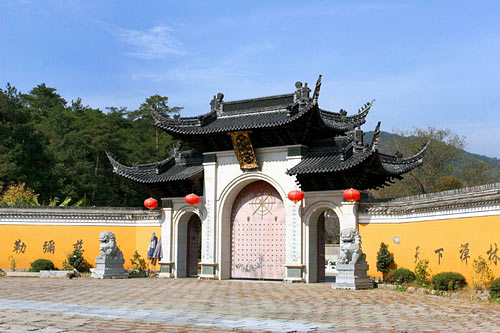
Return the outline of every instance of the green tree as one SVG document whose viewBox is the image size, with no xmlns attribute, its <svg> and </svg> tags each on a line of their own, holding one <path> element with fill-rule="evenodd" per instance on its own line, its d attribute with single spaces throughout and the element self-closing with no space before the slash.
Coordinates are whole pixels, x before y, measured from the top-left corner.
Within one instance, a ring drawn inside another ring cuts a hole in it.
<svg viewBox="0 0 500 333">
<path fill-rule="evenodd" d="M 452 133 L 450 129 L 437 129 L 429 126 L 426 130 L 417 128 L 410 132 L 400 132 L 389 141 L 388 146 L 390 151 L 402 153 L 405 156 L 410 156 L 417 152 L 428 143 L 427 151 L 423 160 L 423 165 L 409 172 L 403 176 L 403 180 L 397 181 L 392 185 L 374 192 L 375 196 L 380 197 L 395 197 L 429 193 L 458 188 L 462 187 L 463 183 L 454 175 L 456 166 L 461 157 L 461 152 L 465 145 L 465 138 Z"/>
<path fill-rule="evenodd" d="M 464 186 L 473 186 L 487 184 L 495 182 L 500 181 L 500 170 L 493 167 L 489 165 L 485 162 L 480 160 L 467 159 L 462 163 L 462 167 L 458 172 L 457 177 L 463 182 Z"/>
<path fill-rule="evenodd" d="M 41 206 L 38 202 L 38 197 L 39 195 L 34 192 L 34 190 L 28 187 L 23 183 L 15 185 L 10 185 L 0 197 L 0 206 Z"/>
<path fill-rule="evenodd" d="M 25 183 L 32 188 L 38 193 L 46 192 L 52 190 L 51 177 L 46 173 L 40 175 L 40 170 L 48 171 L 47 167 L 50 162 L 50 158 L 46 153 L 44 146 L 44 138 L 35 128 L 31 113 L 25 108 L 22 94 L 8 83 L 5 90 L 0 89 L 0 187 L 10 185 L 21 183 Z"/>
<path fill-rule="evenodd" d="M 168 148 L 173 144 L 172 137 L 160 131 L 157 136 L 151 115 L 152 109 L 168 118 L 177 113 L 181 108 L 168 108 L 167 97 L 156 95 L 151 96 L 136 110 L 131 112 L 124 108 L 112 107 L 106 112 L 85 106 L 79 98 L 69 105 L 54 89 L 41 83 L 26 94 L 19 93 L 14 87 L 7 85 L 5 90 L 0 89 L 0 189 L 15 184 L 24 183 L 38 194 L 40 203 L 45 204 L 53 203 L 55 198 L 76 198 L 90 205 L 103 206 L 141 206 L 143 200 L 149 193 L 135 183 L 126 180 L 113 174 L 111 166 L 106 157 L 105 152 L 110 151 L 123 163 L 129 165 L 139 162 L 146 163 L 163 159 L 169 155 Z"/>
<path fill-rule="evenodd" d="M 162 156 L 159 148 L 166 143 L 171 144 L 172 142 L 169 136 L 164 133 L 162 141 L 161 134 L 157 126 L 153 126 L 153 122 L 151 112 L 154 111 L 158 113 L 164 117 L 169 118 L 172 116 L 178 116 L 180 111 L 182 110 L 182 107 L 174 107 L 170 108 L 168 105 L 168 97 L 156 94 L 146 98 L 145 102 L 140 105 L 139 109 L 129 113 L 128 117 L 134 121 L 143 130 L 147 133 L 154 131 L 155 145 L 156 152 L 155 155 L 159 160 Z"/>
<path fill-rule="evenodd" d="M 392 256 L 390 253 L 386 244 L 382 242 L 380 245 L 380 248 L 377 254 L 377 261 L 376 265 L 379 272 L 383 272 L 382 273 L 385 280 L 386 273 L 390 271 L 390 268 L 394 261 Z"/>
</svg>

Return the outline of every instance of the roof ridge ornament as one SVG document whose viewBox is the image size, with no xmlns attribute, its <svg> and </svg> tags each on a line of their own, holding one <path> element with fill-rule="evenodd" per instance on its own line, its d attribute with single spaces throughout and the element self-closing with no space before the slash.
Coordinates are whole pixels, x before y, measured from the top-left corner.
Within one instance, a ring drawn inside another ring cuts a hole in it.
<svg viewBox="0 0 500 333">
<path fill-rule="evenodd" d="M 365 103 L 362 107 L 358 109 L 358 114 L 367 113 L 373 105 L 373 104 L 376 100 L 374 99 L 370 102 Z"/>
<path fill-rule="evenodd" d="M 372 152 L 376 150 L 380 139 L 380 129 L 381 123 L 380 121 L 378 122 L 373 135 L 371 146 L 371 150 Z"/>
<path fill-rule="evenodd" d="M 214 94 L 213 98 L 210 103 L 211 108 L 211 112 L 215 112 L 217 116 L 220 116 L 222 113 L 222 109 L 224 94 L 220 92 L 215 96 Z"/>
<path fill-rule="evenodd" d="M 315 89 L 314 91 L 312 100 L 314 105 L 318 105 L 318 100 L 320 92 L 321 84 L 322 75 L 320 74 L 316 83 Z"/>
<path fill-rule="evenodd" d="M 171 157 L 173 157 L 178 163 L 180 160 L 180 155 L 182 151 L 182 149 L 183 143 L 179 141 L 172 145 L 171 153 Z"/>
<path fill-rule="evenodd" d="M 310 99 L 309 94 L 311 90 L 307 85 L 307 83 L 303 84 L 299 81 L 295 82 L 296 91 L 294 94 L 294 104 L 303 104 L 301 105 L 308 103 Z"/>
</svg>

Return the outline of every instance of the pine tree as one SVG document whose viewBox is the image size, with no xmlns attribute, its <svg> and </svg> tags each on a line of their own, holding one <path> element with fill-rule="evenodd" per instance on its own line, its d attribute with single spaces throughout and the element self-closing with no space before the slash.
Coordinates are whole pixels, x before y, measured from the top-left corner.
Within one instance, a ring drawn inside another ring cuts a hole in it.
<svg viewBox="0 0 500 333">
<path fill-rule="evenodd" d="M 388 246 L 382 242 L 380 246 L 380 248 L 377 255 L 377 270 L 383 273 L 384 279 L 386 273 L 389 272 L 391 264 L 394 262 L 393 258 L 388 249 Z"/>
</svg>

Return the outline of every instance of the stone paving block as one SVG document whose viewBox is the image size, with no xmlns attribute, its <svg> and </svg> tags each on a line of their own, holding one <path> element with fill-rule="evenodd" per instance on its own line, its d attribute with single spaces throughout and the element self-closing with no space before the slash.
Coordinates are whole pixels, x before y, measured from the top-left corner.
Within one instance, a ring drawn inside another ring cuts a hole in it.
<svg viewBox="0 0 500 333">
<path fill-rule="evenodd" d="M 361 330 L 442 330 L 453 331 L 457 330 L 500 331 L 500 322 L 497 318 L 500 311 L 500 305 L 483 302 L 455 300 L 450 298 L 427 295 L 398 293 L 384 290 L 350 291 L 331 291 L 328 284 L 306 285 L 242 281 L 213 281 L 146 279 L 116 280 L 109 281 L 84 279 L 62 280 L 50 279 L 2 278 L 0 282 L 0 299 L 7 300 L 30 306 L 25 311 L 14 314 L 0 305 L 0 331 L 5 329 L 6 324 L 11 325 L 22 323 L 28 328 L 36 328 L 46 322 L 45 328 L 90 331 L 113 320 L 114 327 L 124 331 L 127 326 L 133 331 L 143 323 L 145 329 L 150 327 L 183 329 L 187 327 L 200 331 L 207 330 L 223 331 L 238 328 L 246 330 L 263 330 L 272 328 L 278 330 L 312 330 L 327 331 L 332 328 L 338 331 Z M 47 302 L 43 306 L 45 313 L 34 316 L 42 307 L 35 302 Z"/>
</svg>

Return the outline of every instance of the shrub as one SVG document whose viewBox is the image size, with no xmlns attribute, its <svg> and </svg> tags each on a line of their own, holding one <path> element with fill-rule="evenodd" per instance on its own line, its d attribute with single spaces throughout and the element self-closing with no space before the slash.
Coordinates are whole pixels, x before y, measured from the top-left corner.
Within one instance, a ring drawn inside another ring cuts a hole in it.
<svg viewBox="0 0 500 333">
<path fill-rule="evenodd" d="M 63 262 L 63 267 L 68 265 L 77 270 L 80 272 L 88 272 L 91 265 L 84 259 L 83 255 L 83 251 L 82 251 L 78 249 L 74 249 L 74 251 L 69 255 L 68 255 L 67 259 L 64 264 Z"/>
<path fill-rule="evenodd" d="M 380 248 L 377 255 L 377 270 L 383 273 L 384 279 L 386 273 L 389 272 L 391 264 L 394 262 L 392 255 L 389 253 L 387 245 L 382 242 L 380 246 Z"/>
<path fill-rule="evenodd" d="M 53 262 L 47 259 L 38 259 L 31 263 L 31 267 L 30 271 L 33 272 L 38 272 L 41 270 L 54 270 L 55 268 Z"/>
<path fill-rule="evenodd" d="M 21 183 L 16 185 L 10 185 L 0 197 L 0 206 L 41 206 L 38 202 L 38 198 L 39 194 L 36 194 L 33 189 L 27 187 L 25 183 Z"/>
<path fill-rule="evenodd" d="M 146 262 L 140 255 L 136 250 L 133 255 L 133 257 L 134 258 L 130 259 L 130 262 L 133 267 L 133 269 L 129 271 L 132 274 L 138 274 L 145 273 L 147 268 L 147 266 Z"/>
<path fill-rule="evenodd" d="M 491 296 L 496 299 L 496 298 L 500 298 L 500 278 L 498 278 L 494 280 L 493 281 L 491 284 L 489 289 L 490 293 Z"/>
<path fill-rule="evenodd" d="M 474 275 L 472 283 L 473 287 L 477 290 L 481 290 L 488 287 L 494 278 L 493 273 L 486 260 L 480 255 L 477 260 L 475 258 L 473 264 L 474 271 Z"/>
<path fill-rule="evenodd" d="M 394 282 L 394 278 L 393 274 L 394 270 L 392 270 L 386 273 L 385 274 L 385 281 L 390 282 L 388 283 L 392 283 Z"/>
<path fill-rule="evenodd" d="M 414 281 L 415 279 L 415 275 L 411 270 L 404 268 L 399 268 L 392 271 L 392 278 L 393 282 L 395 282 L 399 284 L 406 283 L 410 283 Z"/>
<path fill-rule="evenodd" d="M 418 283 L 423 284 L 427 283 L 427 280 L 431 273 L 431 269 L 429 267 L 429 261 L 425 259 L 423 260 L 419 260 L 414 270 L 415 275 L 415 279 L 416 279 Z"/>
<path fill-rule="evenodd" d="M 439 290 L 455 290 L 464 287 L 466 284 L 466 279 L 462 274 L 454 272 L 444 272 L 437 274 L 432 278 L 432 282 L 434 289 Z"/>
</svg>

